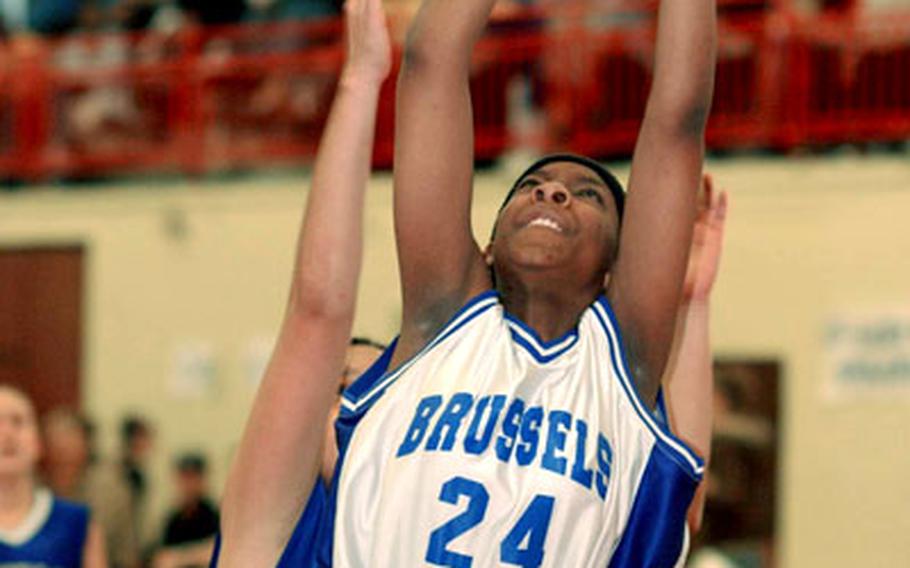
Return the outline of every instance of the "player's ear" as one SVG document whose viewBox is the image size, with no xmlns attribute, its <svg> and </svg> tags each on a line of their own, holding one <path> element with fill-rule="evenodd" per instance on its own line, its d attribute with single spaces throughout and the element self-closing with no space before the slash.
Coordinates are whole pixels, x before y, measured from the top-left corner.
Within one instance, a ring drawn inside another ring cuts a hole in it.
<svg viewBox="0 0 910 568">
<path fill-rule="evenodd" d="M 488 267 L 492 267 L 494 259 L 493 250 L 493 245 L 490 241 L 483 250 L 482 254 L 485 263 Z"/>
<path fill-rule="evenodd" d="M 611 277 L 611 273 L 607 272 L 604 277 L 603 284 L 603 289 L 607 289 L 609 285 Z"/>
</svg>

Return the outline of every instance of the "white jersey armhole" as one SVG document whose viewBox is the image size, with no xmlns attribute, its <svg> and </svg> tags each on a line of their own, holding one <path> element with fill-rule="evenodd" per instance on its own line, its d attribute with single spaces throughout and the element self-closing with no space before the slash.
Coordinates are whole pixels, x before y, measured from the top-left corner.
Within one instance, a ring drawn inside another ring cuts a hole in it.
<svg viewBox="0 0 910 568">
<path fill-rule="evenodd" d="M 664 450 L 690 475 L 699 482 L 704 474 L 704 460 L 682 440 L 676 437 L 669 428 L 669 424 L 656 419 L 653 412 L 641 398 L 636 385 L 632 380 L 619 326 L 608 300 L 602 295 L 592 306 L 593 312 L 606 337 L 609 347 L 611 364 L 626 396 L 639 418 L 653 434 L 659 447 Z"/>
</svg>

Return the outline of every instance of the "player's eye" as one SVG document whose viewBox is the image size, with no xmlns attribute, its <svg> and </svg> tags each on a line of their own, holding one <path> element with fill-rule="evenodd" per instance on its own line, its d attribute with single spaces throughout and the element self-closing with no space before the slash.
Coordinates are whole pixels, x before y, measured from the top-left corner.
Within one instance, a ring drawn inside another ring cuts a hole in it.
<svg viewBox="0 0 910 568">
<path fill-rule="evenodd" d="M 534 178 L 527 178 L 521 182 L 518 187 L 518 191 L 526 191 L 532 189 L 540 184 L 538 180 Z"/>
<path fill-rule="evenodd" d="M 577 196 L 587 199 L 591 199 L 597 202 L 598 204 L 603 205 L 604 201 L 602 194 L 597 190 L 593 188 L 583 188 L 576 192 Z"/>
</svg>

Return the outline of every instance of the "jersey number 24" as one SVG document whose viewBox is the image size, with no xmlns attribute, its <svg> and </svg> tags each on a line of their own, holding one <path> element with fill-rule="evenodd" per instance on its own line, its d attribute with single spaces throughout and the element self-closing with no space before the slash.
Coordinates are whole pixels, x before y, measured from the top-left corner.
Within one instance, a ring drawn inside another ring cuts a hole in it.
<svg viewBox="0 0 910 568">
<path fill-rule="evenodd" d="M 455 568 L 470 568 L 474 559 L 470 556 L 448 550 L 448 543 L 483 522 L 489 500 L 489 494 L 481 483 L 463 477 L 457 476 L 450 479 L 442 485 L 439 498 L 443 502 L 456 505 L 462 496 L 467 497 L 467 509 L 431 532 L 425 559 L 430 564 Z M 543 559 L 545 542 L 555 500 L 552 496 L 536 495 L 500 545 L 500 562 L 529 568 L 541 566 Z"/>
</svg>

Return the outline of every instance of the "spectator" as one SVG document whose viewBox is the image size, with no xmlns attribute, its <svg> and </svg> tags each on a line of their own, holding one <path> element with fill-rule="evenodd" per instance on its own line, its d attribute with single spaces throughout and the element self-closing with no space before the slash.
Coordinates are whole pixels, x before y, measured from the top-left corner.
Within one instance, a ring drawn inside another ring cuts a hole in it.
<svg viewBox="0 0 910 568">
<path fill-rule="evenodd" d="M 141 537 L 145 534 L 146 505 L 148 492 L 148 486 L 147 463 L 153 447 L 153 431 L 149 423 L 143 417 L 136 415 L 127 415 L 121 422 L 121 469 L 123 477 L 130 492 L 133 517 L 136 523 L 135 533 Z"/>
<path fill-rule="evenodd" d="M 93 426 L 87 418 L 73 411 L 58 409 L 47 414 L 43 420 L 46 449 L 45 469 L 47 482 L 52 490 L 62 497 L 87 504 L 104 531 L 110 565 L 116 568 L 133 568 L 139 565 L 138 543 L 132 511 L 129 489 L 117 469 L 100 462 L 93 450 Z"/>
<path fill-rule="evenodd" d="M 34 407 L 26 395 L 14 387 L 0 385 L 0 566 L 47 566 L 101 568 L 107 566 L 101 529 L 89 516 L 89 511 L 85 506 L 67 502 L 54 496 L 45 488 L 38 486 L 35 474 L 41 448 Z"/>
<path fill-rule="evenodd" d="M 149 457 L 153 444 L 153 434 L 150 426 L 144 418 L 136 415 L 129 415 L 124 418 L 121 424 L 121 438 L 122 466 L 125 479 L 129 487 L 134 504 L 140 507 L 144 503 L 147 493 L 148 480 L 146 470 L 146 463 Z"/>
<path fill-rule="evenodd" d="M 169 514 L 164 529 L 162 541 L 163 546 L 154 563 L 155 568 L 187 568 L 199 566 L 206 566 L 214 548 L 214 540 L 219 528 L 219 514 L 217 508 L 208 495 L 207 478 L 207 466 L 205 458 L 199 454 L 192 453 L 181 456 L 177 461 L 175 467 L 178 506 Z"/>
</svg>

